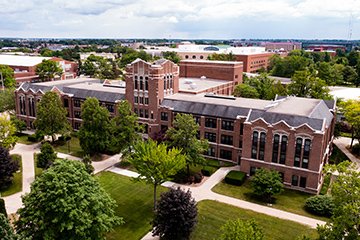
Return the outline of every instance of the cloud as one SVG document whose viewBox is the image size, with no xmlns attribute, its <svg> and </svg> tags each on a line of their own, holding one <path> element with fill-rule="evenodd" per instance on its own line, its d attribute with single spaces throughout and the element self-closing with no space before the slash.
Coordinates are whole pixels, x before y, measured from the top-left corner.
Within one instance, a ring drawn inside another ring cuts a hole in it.
<svg viewBox="0 0 360 240">
<path fill-rule="evenodd" d="M 137 37 L 161 38 L 170 36 L 174 38 L 206 38 L 210 37 L 223 38 L 245 38 L 254 36 L 271 38 L 276 37 L 289 38 L 293 37 L 306 38 L 312 37 L 323 38 L 336 36 L 342 38 L 347 36 L 346 32 L 348 27 L 349 17 L 353 16 L 354 29 L 353 36 L 360 39 L 360 34 L 356 27 L 360 20 L 360 0 L 250 0 L 156 0 L 152 1 L 144 0 L 0 0 L 0 13 L 2 17 L 0 21 L 0 35 L 4 36 L 39 37 L 103 37 L 126 38 Z"/>
</svg>

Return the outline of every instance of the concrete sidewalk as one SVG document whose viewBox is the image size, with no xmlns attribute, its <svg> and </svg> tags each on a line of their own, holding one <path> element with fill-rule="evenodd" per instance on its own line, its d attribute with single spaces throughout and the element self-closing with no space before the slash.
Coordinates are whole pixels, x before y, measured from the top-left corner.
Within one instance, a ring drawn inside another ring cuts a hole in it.
<svg viewBox="0 0 360 240">
<path fill-rule="evenodd" d="M 360 159 L 353 155 L 347 148 L 351 143 L 351 138 L 343 137 L 337 137 L 339 138 L 335 138 L 333 142 L 350 160 L 351 161 L 357 164 L 359 171 L 360 169 Z M 353 144 L 354 144 L 358 143 L 357 139 L 356 141 L 355 139 Z"/>
</svg>

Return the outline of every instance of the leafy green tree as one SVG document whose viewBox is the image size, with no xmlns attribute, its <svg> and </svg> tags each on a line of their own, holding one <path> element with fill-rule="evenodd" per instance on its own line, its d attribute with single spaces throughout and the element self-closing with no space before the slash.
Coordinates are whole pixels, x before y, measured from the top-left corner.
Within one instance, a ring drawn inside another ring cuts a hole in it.
<svg viewBox="0 0 360 240">
<path fill-rule="evenodd" d="M 217 54 L 219 53 L 214 53 L 208 56 L 208 60 L 223 61 L 235 61 L 236 59 L 236 58 L 233 53 L 232 54 L 231 52 L 227 54 L 223 53 Z"/>
<path fill-rule="evenodd" d="M 16 132 L 21 133 L 22 133 L 22 131 L 26 130 L 27 125 L 26 124 L 24 121 L 17 118 L 15 117 L 17 116 L 11 116 L 11 121 L 16 128 Z"/>
<path fill-rule="evenodd" d="M 352 130 L 352 134 L 351 138 L 352 138 L 350 146 L 350 148 L 352 148 L 354 140 L 355 139 L 356 139 L 360 140 L 360 101 L 358 100 L 348 100 L 346 101 L 341 103 L 340 106 L 346 120 L 350 125 Z"/>
<path fill-rule="evenodd" d="M 291 82 L 288 87 L 289 93 L 298 97 L 308 97 L 320 99 L 330 99 L 331 97 L 329 93 L 329 89 L 324 81 L 313 74 L 306 70 L 304 71 L 297 71 L 291 79 Z"/>
<path fill-rule="evenodd" d="M 94 77 L 96 75 L 97 71 L 97 69 L 94 63 L 88 59 L 82 64 L 81 69 L 81 71 L 82 73 L 91 77 Z"/>
<path fill-rule="evenodd" d="M 246 84 L 240 84 L 235 87 L 233 95 L 237 97 L 252 98 L 259 98 L 259 94 L 255 88 Z"/>
<path fill-rule="evenodd" d="M 355 165 L 349 165 L 349 162 L 344 162 L 335 167 L 339 174 L 332 185 L 331 192 L 334 202 L 333 214 L 330 221 L 323 226 L 318 226 L 319 240 L 336 240 L 340 239 L 345 240 L 352 240 L 359 239 L 360 233 L 360 216 L 359 212 L 360 206 L 360 194 L 357 192 L 360 187 L 360 173 Z"/>
<path fill-rule="evenodd" d="M 78 161 L 62 160 L 57 160 L 52 167 L 45 171 L 32 183 L 30 193 L 22 197 L 23 203 L 23 207 L 18 210 L 19 218 L 16 224 L 16 230 L 19 235 L 33 239 L 67 239 L 71 240 L 86 239 L 105 239 L 104 234 L 109 231 L 116 225 L 122 223 L 122 219 L 116 216 L 114 211 L 116 204 L 100 185 L 94 177 L 87 173 L 84 164 Z"/>
<path fill-rule="evenodd" d="M 179 55 L 176 52 L 172 51 L 165 51 L 167 52 L 163 52 L 163 56 L 164 58 L 169 60 L 177 64 L 179 63 L 181 59 Z"/>
<path fill-rule="evenodd" d="M 359 53 L 356 51 L 354 50 L 350 52 L 347 57 L 349 62 L 349 66 L 355 67 L 358 63 L 360 59 L 359 60 L 360 56 Z"/>
<path fill-rule="evenodd" d="M 272 66 L 271 75 L 275 76 L 284 77 L 292 77 L 295 73 L 296 71 L 300 71 L 304 70 L 314 62 L 310 59 L 303 56 L 295 55 L 290 55 L 284 58 L 274 58 L 272 64 Z"/>
<path fill-rule="evenodd" d="M 6 210 L 5 203 L 4 199 L 0 198 L 0 214 L 2 214 L 6 216 L 7 216 L 7 211 Z"/>
<path fill-rule="evenodd" d="M 11 88 L 16 86 L 16 81 L 14 77 L 14 70 L 8 66 L 6 65 L 0 65 L 0 73 L 2 73 L 3 80 L 4 82 L 4 86 L 7 88 Z M 0 76 L 0 80 L 1 82 L 1 78 Z M 1 88 L 1 83 L 0 86 Z"/>
<path fill-rule="evenodd" d="M 231 220 L 226 223 L 221 227 L 221 231 L 222 233 L 219 239 L 220 240 L 260 240 L 264 239 L 264 236 L 262 228 L 258 226 L 258 223 L 254 220 L 250 220 L 246 221 L 239 219 L 235 219 L 237 220 Z"/>
<path fill-rule="evenodd" d="M 37 167 L 40 168 L 46 169 L 50 167 L 55 161 L 57 157 L 57 153 L 55 152 L 53 147 L 47 142 L 45 142 L 41 147 L 40 152 L 37 156 Z"/>
<path fill-rule="evenodd" d="M 195 121 L 192 115 L 188 114 L 177 114 L 173 123 L 173 127 L 167 130 L 166 135 L 169 139 L 169 143 L 171 147 L 175 147 L 181 150 L 182 154 L 184 154 L 186 158 L 187 173 L 190 175 L 190 165 L 194 165 L 198 164 L 203 165 L 206 159 L 202 155 L 208 148 L 208 144 L 207 140 L 198 140 L 196 137 L 199 126 Z"/>
<path fill-rule="evenodd" d="M 262 168 L 257 170 L 256 171 L 255 175 L 251 178 L 251 184 L 253 191 L 254 194 L 265 199 L 266 201 L 271 202 L 272 198 L 273 195 L 281 193 L 283 190 L 283 185 L 282 180 L 280 175 L 277 171 L 265 169 Z"/>
<path fill-rule="evenodd" d="M 346 66 L 343 70 L 343 79 L 346 83 L 351 84 L 356 84 L 358 77 L 356 70 L 352 67 L 350 66 Z"/>
<path fill-rule="evenodd" d="M 15 89 L 11 88 L 6 88 L 2 91 L 0 91 L 0 112 L 8 111 L 12 111 L 15 110 L 15 95 L 14 93 Z"/>
<path fill-rule="evenodd" d="M 345 57 L 346 56 L 345 51 L 340 48 L 336 49 L 336 56 L 339 57 Z"/>
<path fill-rule="evenodd" d="M 125 157 L 129 155 L 134 145 L 137 141 L 141 140 L 141 136 L 137 133 L 141 131 L 141 127 L 138 123 L 138 116 L 132 112 L 131 105 L 126 100 L 120 102 L 118 106 L 118 114 L 111 121 L 111 148 L 116 152 L 121 152 L 123 155 Z"/>
<path fill-rule="evenodd" d="M 156 207 L 156 192 L 158 186 L 166 181 L 172 180 L 174 175 L 180 170 L 184 168 L 185 164 L 185 156 L 181 154 L 181 151 L 176 148 L 168 149 L 167 145 L 163 144 L 158 144 L 152 140 L 148 140 L 147 142 L 139 141 L 134 147 L 134 152 L 130 158 L 129 161 L 136 169 L 139 174 L 138 180 L 143 181 L 149 184 L 153 184 L 154 190 L 154 211 Z"/>
<path fill-rule="evenodd" d="M 354 82 L 354 83 L 357 88 L 360 84 L 360 61 L 358 61 L 356 68 L 357 77 L 355 81 Z"/>
<path fill-rule="evenodd" d="M 83 104 L 81 108 L 81 117 L 83 121 L 80 129 L 78 135 L 80 141 L 80 145 L 86 154 L 90 154 L 91 156 L 97 153 L 101 153 L 105 151 L 110 143 L 110 126 L 109 113 L 107 109 L 99 105 L 98 99 L 94 98 L 87 98 Z"/>
<path fill-rule="evenodd" d="M 194 228 L 197 222 L 197 210 L 196 203 L 189 190 L 186 192 L 182 190 L 178 187 L 177 189 L 171 188 L 169 191 L 162 194 L 160 200 L 157 205 L 154 219 L 153 224 L 153 235 L 156 235 L 165 240 L 182 240 L 189 239 L 190 235 Z"/>
<path fill-rule="evenodd" d="M 12 147 L 16 144 L 17 138 L 14 134 L 16 133 L 16 128 L 15 126 L 10 119 L 10 117 L 6 114 L 2 114 L 4 115 L 0 115 L 0 146 L 7 148 L 11 148 Z"/>
<path fill-rule="evenodd" d="M 279 94 L 275 91 L 280 90 L 278 84 L 276 89 L 275 87 L 275 80 L 271 78 L 265 73 L 264 73 L 257 76 L 248 78 L 245 83 L 255 88 L 259 95 L 259 98 L 262 99 L 271 100 L 275 98 L 276 94 Z"/>
<path fill-rule="evenodd" d="M 41 100 L 37 105 L 37 117 L 34 123 L 35 124 L 37 133 L 50 136 L 54 139 L 55 134 L 63 134 L 69 131 L 70 127 L 69 123 L 67 119 L 67 110 L 63 106 L 59 96 L 54 92 L 46 92 L 41 99 Z"/>
<path fill-rule="evenodd" d="M 4 214 L 0 213 L 0 235 L 2 240 L 15 240 L 19 239 L 14 232 L 7 218 Z"/>
<path fill-rule="evenodd" d="M 94 168 L 91 163 L 92 163 L 91 157 L 89 155 L 85 155 L 82 160 L 83 164 L 84 163 L 86 170 L 89 174 L 92 174 L 94 172 Z"/>
<path fill-rule="evenodd" d="M 7 149 L 3 147 L 0 147 L 0 189 L 4 189 L 10 186 L 12 182 L 14 173 L 19 170 L 19 163 L 11 158 Z"/>
<path fill-rule="evenodd" d="M 328 85 L 334 85 L 336 84 L 335 73 L 333 66 L 330 63 L 326 62 L 321 62 L 317 64 L 317 68 L 318 72 L 317 76 L 321 79 L 323 79 L 327 84 Z"/>
<path fill-rule="evenodd" d="M 57 62 L 50 60 L 43 60 L 42 63 L 41 63 L 37 65 L 35 71 L 36 73 L 42 81 L 50 81 L 54 79 L 55 77 L 60 76 L 62 75 L 63 71 L 62 69 Z"/>
</svg>

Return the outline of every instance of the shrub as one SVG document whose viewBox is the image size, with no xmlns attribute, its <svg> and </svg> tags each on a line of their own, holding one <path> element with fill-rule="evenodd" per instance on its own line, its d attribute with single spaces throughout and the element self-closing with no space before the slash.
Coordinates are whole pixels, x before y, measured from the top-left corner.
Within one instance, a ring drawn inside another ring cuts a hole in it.
<svg viewBox="0 0 360 240">
<path fill-rule="evenodd" d="M 324 180 L 320 193 L 320 195 L 326 195 L 328 191 L 330 183 L 331 178 L 331 174 L 326 174 L 324 178 Z"/>
<path fill-rule="evenodd" d="M 268 202 L 272 201 L 272 197 L 273 195 L 281 193 L 283 190 L 283 183 L 280 175 L 277 171 L 260 168 L 260 169 L 256 170 L 255 174 L 252 178 L 251 180 L 251 184 L 253 191 L 254 195 L 255 195 L 264 199 L 262 200 L 267 200 Z"/>
<path fill-rule="evenodd" d="M 354 144 L 351 149 L 351 151 L 353 154 L 360 155 L 360 144 L 358 143 L 356 144 Z"/>
<path fill-rule="evenodd" d="M 37 142 L 37 136 L 34 134 L 28 136 L 28 141 L 33 142 Z"/>
<path fill-rule="evenodd" d="M 46 169 L 51 166 L 56 159 L 57 158 L 57 154 L 54 150 L 52 146 L 47 142 L 45 142 L 41 147 L 41 151 L 37 156 L 37 167 L 40 168 Z"/>
<path fill-rule="evenodd" d="M 7 216 L 6 208 L 5 207 L 5 203 L 4 199 L 0 198 L 0 214 L 5 214 L 3 215 Z"/>
<path fill-rule="evenodd" d="M 205 176 L 211 176 L 215 171 L 216 173 L 217 168 L 210 166 L 204 166 L 201 171 L 201 173 Z"/>
<path fill-rule="evenodd" d="M 203 177 L 202 173 L 201 172 L 199 173 L 195 173 L 194 176 L 194 183 L 200 183 L 202 181 Z"/>
<path fill-rule="evenodd" d="M 309 212 L 320 216 L 324 216 L 331 217 L 333 210 L 334 206 L 333 199 L 331 196 L 325 195 L 316 195 L 318 196 L 314 196 L 307 199 L 305 205 L 305 209 Z"/>
<path fill-rule="evenodd" d="M 244 182 L 246 179 L 246 173 L 238 171 L 232 170 L 234 171 L 231 171 L 226 175 L 225 180 L 226 183 L 233 185 L 241 186 Z"/>
</svg>

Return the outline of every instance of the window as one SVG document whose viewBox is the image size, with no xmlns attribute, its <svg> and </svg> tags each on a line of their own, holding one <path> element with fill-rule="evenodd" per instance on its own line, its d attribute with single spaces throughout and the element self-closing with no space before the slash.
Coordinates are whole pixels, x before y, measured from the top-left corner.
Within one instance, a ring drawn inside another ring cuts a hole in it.
<svg viewBox="0 0 360 240">
<path fill-rule="evenodd" d="M 222 120 L 222 129 L 225 130 L 233 131 L 234 129 L 234 121 Z"/>
<path fill-rule="evenodd" d="M 74 111 L 74 117 L 80 119 L 81 119 L 81 112 L 79 111 Z"/>
<path fill-rule="evenodd" d="M 201 124 L 201 117 L 195 116 L 194 118 L 196 123 L 200 126 Z"/>
<path fill-rule="evenodd" d="M 210 156 L 215 157 L 215 148 L 213 147 L 209 147 L 206 153 L 206 155 Z"/>
<path fill-rule="evenodd" d="M 149 113 L 147 109 L 146 110 L 145 108 L 144 113 L 145 118 L 149 118 Z"/>
<path fill-rule="evenodd" d="M 240 135 L 243 135 L 243 127 L 244 127 L 243 123 L 240 123 Z"/>
<path fill-rule="evenodd" d="M 264 160 L 265 146 L 266 138 L 266 134 L 263 132 L 261 132 L 260 137 L 259 152 L 259 154 L 258 159 L 260 160 Z"/>
<path fill-rule="evenodd" d="M 200 58 L 201 59 L 205 58 L 201 55 Z"/>
<path fill-rule="evenodd" d="M 138 109 L 136 108 L 134 108 L 134 112 L 137 116 L 138 114 Z"/>
<path fill-rule="evenodd" d="M 228 160 L 232 160 L 232 151 L 221 149 L 220 150 L 220 158 L 226 159 Z"/>
<path fill-rule="evenodd" d="M 64 99 L 64 107 L 67 108 L 69 107 L 69 103 L 68 99 Z"/>
<path fill-rule="evenodd" d="M 294 186 L 298 186 L 298 176 L 294 175 L 292 177 L 292 185 Z"/>
<path fill-rule="evenodd" d="M 281 140 L 280 155 L 280 159 L 279 163 L 281 164 L 285 164 L 286 158 L 286 153 L 287 147 L 288 137 L 286 136 L 282 136 Z"/>
<path fill-rule="evenodd" d="M 145 90 L 148 90 L 148 81 L 146 76 L 145 81 Z"/>
<path fill-rule="evenodd" d="M 143 97 L 139 97 L 139 103 L 142 104 L 144 103 L 144 98 Z"/>
<path fill-rule="evenodd" d="M 173 86 L 173 81 L 174 80 L 170 79 L 170 87 L 172 90 Z M 171 75 L 171 77 L 172 77 L 172 76 Z"/>
<path fill-rule="evenodd" d="M 78 130 L 79 128 L 80 130 L 81 124 L 79 122 L 75 122 L 74 127 L 74 129 Z"/>
<path fill-rule="evenodd" d="M 167 85 L 166 81 L 166 77 L 164 75 L 164 90 L 166 90 L 166 85 Z"/>
<path fill-rule="evenodd" d="M 300 167 L 301 150 L 302 148 L 302 138 L 297 138 L 296 141 L 295 151 L 294 164 L 295 167 Z"/>
<path fill-rule="evenodd" d="M 311 140 L 309 139 L 305 139 L 304 144 L 303 155 L 302 166 L 300 167 L 304 168 L 308 168 L 309 158 L 310 150 Z"/>
<path fill-rule="evenodd" d="M 136 95 L 134 98 L 134 103 L 138 103 L 138 97 Z"/>
<path fill-rule="evenodd" d="M 279 146 L 279 142 L 280 136 L 277 134 L 274 135 L 273 147 L 272 162 L 277 163 L 278 161 Z"/>
<path fill-rule="evenodd" d="M 26 107 L 25 100 L 25 96 L 20 96 L 20 114 L 22 115 L 26 115 Z"/>
<path fill-rule="evenodd" d="M 143 90 L 144 88 L 143 80 L 142 82 L 141 80 L 139 81 L 140 85 L 140 90 Z"/>
<path fill-rule="evenodd" d="M 114 105 L 112 104 L 106 104 L 106 107 L 110 113 L 113 113 L 114 111 Z"/>
<path fill-rule="evenodd" d="M 300 177 L 300 185 L 299 186 L 303 188 L 307 187 L 306 186 L 306 179 L 307 181 L 306 177 Z"/>
<path fill-rule="evenodd" d="M 144 110 L 143 109 L 139 109 L 139 117 L 143 118 L 144 116 Z"/>
<path fill-rule="evenodd" d="M 168 113 L 166 112 L 161 112 L 161 120 L 164 121 L 168 121 Z"/>
<path fill-rule="evenodd" d="M 257 154 L 258 138 L 258 133 L 259 132 L 255 131 L 253 133 L 252 145 L 251 158 L 255 159 L 257 158 Z"/>
<path fill-rule="evenodd" d="M 228 135 L 221 135 L 221 144 L 233 145 L 233 137 Z"/>
<path fill-rule="evenodd" d="M 74 102 L 74 107 L 81 107 L 81 103 L 79 99 L 75 99 Z"/>
<path fill-rule="evenodd" d="M 138 80 L 135 79 L 134 82 L 134 89 L 138 89 Z"/>
<path fill-rule="evenodd" d="M 193 55 L 192 58 L 195 59 L 196 59 L 196 55 Z"/>
<path fill-rule="evenodd" d="M 35 105 L 34 98 L 32 97 L 28 99 L 28 103 L 29 113 L 30 116 L 35 117 Z"/>
<path fill-rule="evenodd" d="M 147 105 L 149 104 L 149 98 L 145 97 L 144 100 L 144 104 Z"/>
<path fill-rule="evenodd" d="M 185 55 L 185 59 L 188 59 L 190 57 L 187 55 Z"/>
<path fill-rule="evenodd" d="M 205 127 L 212 128 L 216 128 L 217 126 L 216 121 L 217 123 L 217 119 L 213 118 L 205 118 Z"/>
<path fill-rule="evenodd" d="M 216 142 L 216 133 L 206 132 L 205 131 L 204 138 L 206 139 L 210 142 Z"/>
</svg>

